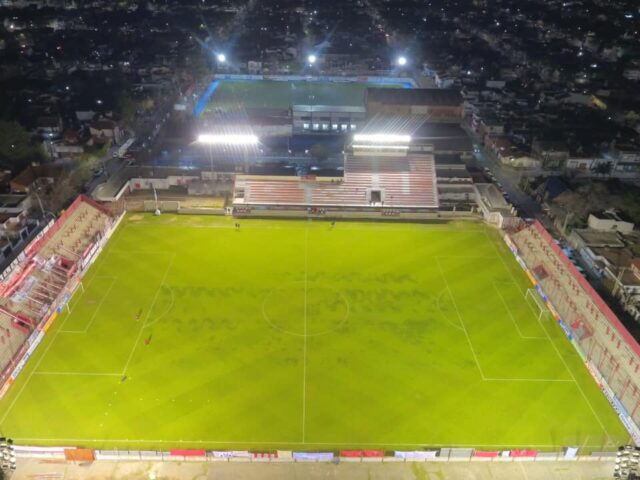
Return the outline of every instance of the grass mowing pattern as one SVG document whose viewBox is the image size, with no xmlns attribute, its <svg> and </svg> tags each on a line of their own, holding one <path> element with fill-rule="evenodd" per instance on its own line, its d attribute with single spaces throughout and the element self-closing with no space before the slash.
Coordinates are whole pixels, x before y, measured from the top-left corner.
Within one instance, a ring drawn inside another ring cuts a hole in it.
<svg viewBox="0 0 640 480">
<path fill-rule="evenodd" d="M 84 294 L 79 291 L 71 301 L 72 314 L 61 315 L 0 406 L 0 431 L 22 443 L 87 445 L 98 448 L 157 448 L 182 447 L 326 449 L 343 447 L 414 448 L 423 445 L 465 445 L 488 448 L 527 446 L 556 449 L 563 445 L 584 445 L 594 450 L 626 441 L 627 434 L 564 335 L 552 319 L 540 320 L 523 296 L 529 282 L 495 231 L 475 222 L 434 225 L 339 223 L 333 230 L 328 222 L 242 220 L 240 232 L 233 230 L 234 219 L 205 217 L 129 215 L 86 276 Z"/>
</svg>

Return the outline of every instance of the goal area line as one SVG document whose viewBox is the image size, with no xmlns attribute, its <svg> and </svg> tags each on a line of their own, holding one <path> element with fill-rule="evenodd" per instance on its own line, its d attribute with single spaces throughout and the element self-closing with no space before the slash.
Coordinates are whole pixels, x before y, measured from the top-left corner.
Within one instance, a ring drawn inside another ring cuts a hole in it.
<svg viewBox="0 0 640 480">
<path fill-rule="evenodd" d="M 530 288 L 526 290 L 525 297 L 525 302 L 528 304 L 539 321 L 543 318 L 547 316 L 551 313 L 542 299 L 535 288 Z M 530 298 L 533 299 L 533 302 L 537 308 L 537 312 L 531 303 Z"/>
</svg>

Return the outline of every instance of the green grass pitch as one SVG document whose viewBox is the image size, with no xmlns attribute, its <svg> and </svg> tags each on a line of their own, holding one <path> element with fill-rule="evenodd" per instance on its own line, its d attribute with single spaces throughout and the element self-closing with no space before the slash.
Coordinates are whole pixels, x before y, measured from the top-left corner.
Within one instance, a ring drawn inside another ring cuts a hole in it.
<svg viewBox="0 0 640 480">
<path fill-rule="evenodd" d="M 404 449 L 424 446 L 527 447 L 555 450 L 566 444 L 596 450 L 626 442 L 628 435 L 558 326 L 549 317 L 538 320 L 533 302 L 523 297 L 530 284 L 496 232 L 479 223 L 409 224 L 339 222 L 333 230 L 329 222 L 241 220 L 241 231 L 234 231 L 234 218 L 128 215 L 91 269 L 71 302 L 71 313 L 61 315 L 0 405 L 0 431 L 21 443 L 83 445 L 98 448 L 139 449 L 181 447 L 250 449 L 285 448 L 312 450 L 357 447 Z"/>
<path fill-rule="evenodd" d="M 364 106 L 365 91 L 367 87 L 366 83 L 345 82 L 269 81 L 223 80 L 212 96 L 207 106 L 207 110 L 218 109 L 264 109 L 287 110 L 294 104 L 337 106 Z M 381 85 L 393 89 L 394 85 Z"/>
</svg>

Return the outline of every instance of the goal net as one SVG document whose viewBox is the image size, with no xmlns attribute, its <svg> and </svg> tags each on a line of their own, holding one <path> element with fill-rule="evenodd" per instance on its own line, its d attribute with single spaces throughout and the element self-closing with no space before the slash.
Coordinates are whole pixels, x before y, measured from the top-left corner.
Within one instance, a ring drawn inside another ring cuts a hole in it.
<svg viewBox="0 0 640 480">
<path fill-rule="evenodd" d="M 526 302 L 531 306 L 532 310 L 537 316 L 538 320 L 546 317 L 550 313 L 546 305 L 538 293 L 535 289 L 529 289 L 526 291 L 525 298 Z"/>
</svg>

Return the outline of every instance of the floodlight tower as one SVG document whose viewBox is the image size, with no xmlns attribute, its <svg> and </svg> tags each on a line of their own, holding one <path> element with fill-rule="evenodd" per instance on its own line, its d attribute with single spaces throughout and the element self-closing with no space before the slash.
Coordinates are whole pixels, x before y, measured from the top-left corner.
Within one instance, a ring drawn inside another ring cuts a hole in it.
<svg viewBox="0 0 640 480">
<path fill-rule="evenodd" d="M 208 145 L 211 147 L 215 145 L 220 146 L 227 146 L 244 147 L 245 172 L 248 172 L 248 165 L 247 148 L 259 145 L 259 140 L 257 136 L 250 134 L 200 134 L 197 139 L 197 143 Z M 212 154 L 210 150 L 211 162 L 212 164 L 213 162 Z"/>
</svg>

